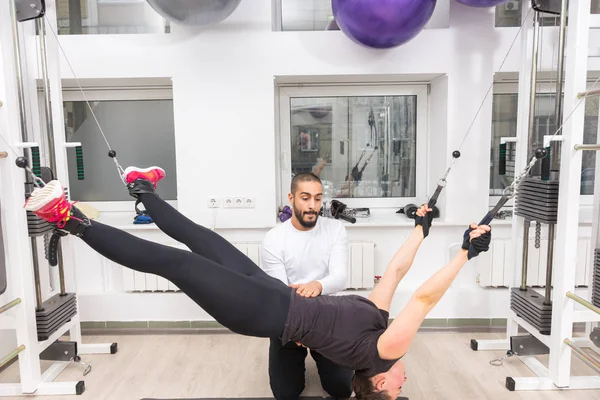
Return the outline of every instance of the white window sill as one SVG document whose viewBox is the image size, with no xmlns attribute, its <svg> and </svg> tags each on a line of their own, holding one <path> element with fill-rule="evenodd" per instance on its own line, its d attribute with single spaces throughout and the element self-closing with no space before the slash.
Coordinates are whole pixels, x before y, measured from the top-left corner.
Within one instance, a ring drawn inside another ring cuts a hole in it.
<svg viewBox="0 0 600 400">
<path fill-rule="evenodd" d="M 407 217 L 403 214 L 397 214 L 398 208 L 370 208 L 371 215 L 367 218 L 356 218 L 356 223 L 353 224 L 343 220 L 339 220 L 348 228 L 379 227 L 414 227 L 414 220 Z M 464 221 L 459 222 L 442 218 L 437 218 L 433 220 L 433 226 L 452 227 L 461 227 L 465 225 Z M 590 210 L 586 208 L 582 207 L 580 214 L 579 223 L 582 225 L 588 225 L 592 223 Z M 499 226 L 507 226 L 512 225 L 513 221 L 511 217 L 506 219 L 495 219 L 491 224 Z M 279 220 L 276 221 L 280 224 Z"/>
<path fill-rule="evenodd" d="M 342 220 L 340 220 L 347 229 L 378 227 L 384 228 L 389 227 L 414 227 L 414 220 L 408 218 L 403 214 L 396 213 L 397 208 L 370 208 L 371 215 L 367 218 L 357 218 L 355 224 Z M 117 212 L 102 212 L 96 220 L 104 224 L 126 231 L 145 231 L 160 230 L 156 224 L 133 224 L 133 218 L 134 214 L 130 212 L 125 213 Z M 462 227 L 466 223 L 436 218 L 433 222 L 433 227 Z M 591 210 L 581 209 L 579 221 L 579 225 L 591 225 Z M 507 226 L 512 225 L 513 221 L 511 217 L 506 219 L 496 219 L 491 223 L 496 226 Z M 281 224 L 278 218 L 275 225 Z"/>
<path fill-rule="evenodd" d="M 119 213 L 101 213 L 99 217 L 95 220 L 103 224 L 111 226 L 118 229 L 127 231 L 134 230 L 159 230 L 158 226 L 154 223 L 146 224 L 133 224 L 133 217 L 134 213 L 121 214 Z"/>
<path fill-rule="evenodd" d="M 370 216 L 366 218 L 356 218 L 356 223 L 351 223 L 340 219 L 346 228 L 380 227 L 414 227 L 414 220 L 409 218 L 404 214 L 396 213 L 400 209 L 397 207 L 392 208 L 370 208 Z M 464 223 L 459 223 L 455 221 L 451 221 L 440 218 L 436 218 L 433 222 L 433 226 L 446 226 L 451 227 L 464 225 Z M 278 219 L 276 224 L 282 224 Z"/>
</svg>

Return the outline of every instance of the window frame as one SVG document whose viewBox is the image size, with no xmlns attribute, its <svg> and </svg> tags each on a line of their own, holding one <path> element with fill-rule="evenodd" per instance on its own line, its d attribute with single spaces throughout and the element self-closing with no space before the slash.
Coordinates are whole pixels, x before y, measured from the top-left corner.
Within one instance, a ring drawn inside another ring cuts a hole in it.
<svg viewBox="0 0 600 400">
<path fill-rule="evenodd" d="M 91 102 L 96 101 L 126 101 L 149 100 L 169 100 L 173 101 L 173 93 L 172 86 L 168 86 L 160 84 L 144 86 L 103 86 L 107 84 L 103 82 L 98 85 L 82 85 L 83 94 L 78 86 L 68 86 L 63 83 L 62 98 L 63 103 L 73 101 L 87 101 Z M 118 200 L 120 201 L 78 201 L 96 208 L 100 212 L 127 212 L 132 211 L 135 201 Z M 168 203 L 177 209 L 177 200 L 167 200 Z M 105 168 L 115 168 L 112 165 Z M 127 166 L 120 165 L 124 168 Z"/>
<path fill-rule="evenodd" d="M 157 12 L 152 7 L 146 0 L 88 0 L 87 17 L 85 18 L 81 17 L 82 24 L 86 29 L 94 28 L 98 28 L 99 16 L 99 12 L 98 8 L 103 6 L 136 5 L 143 5 L 147 10 L 151 10 L 156 14 L 157 20 L 160 19 L 162 24 L 161 30 L 156 32 L 146 32 L 149 34 L 164 34 L 169 33 L 167 27 L 169 26 L 169 22 Z M 59 18 L 58 10 L 57 9 L 56 23 L 59 28 L 65 28 L 69 25 L 61 25 L 61 21 L 65 20 Z M 82 33 L 82 35 L 99 34 L 101 33 L 91 33 Z M 119 34 L 124 34 L 122 33 L 107 33 L 112 35 Z M 68 35 L 73 35 L 75 34 L 69 33 Z"/>
<path fill-rule="evenodd" d="M 272 14 L 272 31 L 279 32 L 283 31 L 282 28 L 282 0 L 272 0 L 272 8 L 271 6 Z"/>
<path fill-rule="evenodd" d="M 500 94 L 513 94 L 518 95 L 518 82 L 498 82 L 494 83 L 493 95 Z M 556 82 L 538 82 L 536 90 L 537 94 L 556 94 Z M 580 195 L 580 204 L 583 206 L 592 206 L 593 204 L 594 194 L 590 195 Z M 501 195 L 489 195 L 489 207 L 493 208 L 501 198 Z M 586 90 L 592 89 L 595 79 L 588 78 L 586 84 Z M 505 207 L 512 207 L 514 203 L 514 198 L 512 198 L 506 203 Z M 523 170 L 516 169 L 514 173 L 519 173 Z M 564 113 L 563 118 L 567 117 L 570 113 Z M 488 180 L 488 194 L 490 189 L 490 183 Z"/>
<path fill-rule="evenodd" d="M 279 85 L 277 92 L 278 99 L 276 103 L 277 121 L 279 133 L 277 137 L 278 164 L 277 195 L 278 205 L 289 205 L 288 195 L 291 182 L 291 143 L 290 122 L 291 109 L 290 102 L 291 98 L 304 97 L 344 97 L 399 96 L 408 95 L 417 97 L 416 104 L 417 117 L 416 138 L 416 169 L 421 176 L 427 176 L 429 162 L 427 150 L 429 143 L 429 84 L 411 82 L 406 84 L 373 83 L 363 84 L 291 84 Z M 415 179 L 415 197 L 403 197 L 385 198 L 381 197 L 365 198 L 338 198 L 352 208 L 358 207 L 381 208 L 398 208 L 410 203 L 416 203 L 427 196 L 427 179 Z"/>
</svg>

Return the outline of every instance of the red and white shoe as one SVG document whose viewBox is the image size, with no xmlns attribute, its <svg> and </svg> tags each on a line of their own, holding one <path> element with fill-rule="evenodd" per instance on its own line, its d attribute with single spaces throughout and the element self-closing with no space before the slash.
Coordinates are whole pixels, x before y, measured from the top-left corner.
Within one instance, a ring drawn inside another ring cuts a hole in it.
<svg viewBox="0 0 600 400">
<path fill-rule="evenodd" d="M 42 188 L 35 188 L 32 194 L 26 201 L 24 208 L 50 223 L 55 223 L 58 225 L 64 225 L 70 217 L 70 211 L 72 206 L 66 199 L 63 188 L 57 180 L 53 180 Z"/>
<path fill-rule="evenodd" d="M 149 181 L 154 185 L 154 188 L 156 188 L 156 184 L 159 180 L 163 179 L 166 175 L 165 171 L 161 168 L 157 166 L 153 166 L 148 168 L 140 168 L 133 166 L 125 168 L 123 176 L 126 183 L 129 184 L 134 182 L 138 179 L 141 179 Z"/>
<path fill-rule="evenodd" d="M 30 211 L 40 218 L 52 224 L 55 224 L 57 228 L 65 230 L 70 233 L 81 236 L 86 227 L 90 226 L 90 221 L 83 213 L 67 201 L 62 185 L 56 180 L 51 181 L 42 188 L 35 188 L 32 194 L 26 201 L 24 207 L 28 211 Z"/>
</svg>

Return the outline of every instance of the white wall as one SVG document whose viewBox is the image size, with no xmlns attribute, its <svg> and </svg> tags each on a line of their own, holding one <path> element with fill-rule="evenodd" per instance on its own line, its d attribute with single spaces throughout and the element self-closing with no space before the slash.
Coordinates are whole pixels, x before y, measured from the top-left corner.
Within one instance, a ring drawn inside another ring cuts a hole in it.
<svg viewBox="0 0 600 400">
<path fill-rule="evenodd" d="M 430 101 L 430 153 L 427 178 L 431 194 L 451 159 L 451 153 L 462 140 L 517 32 L 517 28 L 495 29 L 493 9 L 469 8 L 451 1 L 449 29 L 426 29 L 405 46 L 385 51 L 370 50 L 356 45 L 340 32 L 272 32 L 271 2 L 244 1 L 228 20 L 212 28 L 196 29 L 173 26 L 171 35 L 60 36 L 61 43 L 78 78 L 172 77 L 177 160 L 178 208 L 196 222 L 211 226 L 214 213 L 204 205 L 208 196 L 249 196 L 255 199 L 255 209 L 218 209 L 217 231 L 229 240 L 260 240 L 276 220 L 276 149 L 274 77 L 303 76 L 365 75 L 438 74 L 446 76 L 433 84 Z M 418 255 L 414 268 L 401 285 L 391 313 L 398 312 L 413 290 L 446 261 L 450 245 L 459 241 L 467 223 L 481 218 L 488 209 L 489 149 L 491 125 L 491 94 L 461 149 L 462 156 L 453 171 L 441 202 L 445 224 L 436 223 Z M 123 294 L 119 289 L 118 267 L 102 265 L 103 261 L 80 242 L 71 238 L 74 245 L 82 320 L 154 320 L 209 319 L 206 315 L 181 294 Z M 471 262 L 463 271 L 440 305 L 431 313 L 430 317 L 490 318 L 504 316 L 508 305 L 507 289 L 484 290 L 476 284 L 476 262 Z M 373 227 L 348 227 L 351 240 L 371 239 L 376 241 L 376 272 L 382 272 L 394 251 L 408 235 L 412 224 L 407 220 L 404 225 Z M 547 30 L 543 42 L 544 68 L 549 68 L 556 35 Z M 519 71 L 520 43 L 518 39 L 501 72 Z M 134 231 L 138 235 L 159 241 L 169 242 L 161 233 L 149 229 Z M 494 233 L 500 237 L 510 237 L 510 227 L 499 224 Z M 73 78 L 69 68 L 61 59 L 61 71 L 64 79 Z M 392 210 L 391 218 L 402 219 Z"/>
<path fill-rule="evenodd" d="M 281 6 L 281 22 L 283 30 L 324 30 L 332 17 L 332 11 L 331 0 L 285 0 Z M 450 2 L 445 0 L 438 1 L 435 9 L 430 19 L 424 29 L 435 28 L 444 28 L 448 27 L 449 13 Z"/>
</svg>

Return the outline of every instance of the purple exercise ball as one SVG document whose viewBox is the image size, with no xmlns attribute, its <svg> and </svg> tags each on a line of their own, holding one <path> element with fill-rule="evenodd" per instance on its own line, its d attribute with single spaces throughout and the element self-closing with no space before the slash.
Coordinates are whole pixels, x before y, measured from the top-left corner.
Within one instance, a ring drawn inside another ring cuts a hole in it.
<svg viewBox="0 0 600 400">
<path fill-rule="evenodd" d="M 362 45 L 373 48 L 380 49 L 396 47 L 407 42 L 413 38 L 420 32 L 430 19 L 434 11 L 437 0 L 332 0 L 332 9 L 335 20 L 341 30 L 352 40 Z"/>
<path fill-rule="evenodd" d="M 494 7 L 501 4 L 508 2 L 510 0 L 455 0 L 462 4 L 467 6 L 478 7 Z"/>
</svg>

